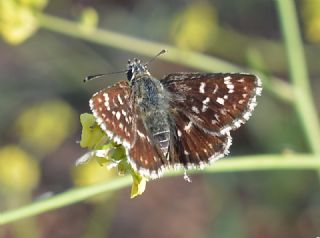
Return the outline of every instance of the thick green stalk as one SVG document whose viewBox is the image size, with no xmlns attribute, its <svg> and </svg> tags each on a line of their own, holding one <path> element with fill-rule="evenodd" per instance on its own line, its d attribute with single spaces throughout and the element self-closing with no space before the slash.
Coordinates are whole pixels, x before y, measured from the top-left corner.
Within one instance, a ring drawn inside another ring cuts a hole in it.
<svg viewBox="0 0 320 238">
<path fill-rule="evenodd" d="M 320 128 L 318 118 L 309 83 L 308 74 L 301 36 L 299 29 L 295 5 L 293 0 L 277 0 L 276 3 L 277 3 L 281 26 L 285 44 L 290 76 L 293 84 L 294 104 L 302 125 L 311 150 L 316 154 L 320 154 Z"/>
<path fill-rule="evenodd" d="M 311 155 L 301 155 L 293 154 L 291 155 L 262 155 L 239 157 L 235 157 L 219 161 L 213 165 L 203 170 L 195 170 L 189 172 L 191 173 L 213 173 L 232 172 L 266 170 L 320 170 L 320 160 Z M 15 221 L 24 218 L 36 215 L 81 201 L 96 195 L 106 192 L 118 190 L 131 184 L 131 177 L 117 177 L 112 180 L 105 183 L 97 184 L 85 187 L 71 189 L 68 191 L 44 200 L 37 201 L 27 206 L 4 212 L 0 214 L 0 225 Z M 175 171 L 167 174 L 166 176 L 181 176 L 184 171 Z"/>
<path fill-rule="evenodd" d="M 56 195 L 47 199 L 36 201 L 29 205 L 16 209 L 5 212 L 0 213 L 0 225 L 24 218 L 32 216 L 68 205 L 87 199 L 95 195 L 105 192 L 117 190 L 127 186 L 131 183 L 131 178 L 127 176 L 128 177 L 118 177 L 115 179 L 107 182 L 79 188 L 74 188 L 61 194 Z"/>
</svg>

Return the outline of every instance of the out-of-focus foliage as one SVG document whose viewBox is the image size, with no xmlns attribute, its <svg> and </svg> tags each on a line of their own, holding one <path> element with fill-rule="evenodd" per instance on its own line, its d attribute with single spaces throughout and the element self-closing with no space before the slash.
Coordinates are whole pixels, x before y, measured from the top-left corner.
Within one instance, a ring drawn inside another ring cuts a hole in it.
<svg viewBox="0 0 320 238">
<path fill-rule="evenodd" d="M 217 28 L 217 15 L 214 7 L 206 2 L 192 2 L 189 6 L 179 13 L 177 15 L 172 23 L 171 36 L 176 45 L 181 48 L 194 50 L 203 51 L 207 48 L 214 38 Z"/>
<path fill-rule="evenodd" d="M 53 100 L 40 103 L 25 109 L 18 118 L 15 126 L 18 134 L 21 139 L 21 142 L 41 154 L 49 152 L 57 148 L 75 129 L 76 114 L 72 107 L 65 102 L 60 100 Z"/>
<path fill-rule="evenodd" d="M 142 176 L 133 170 L 131 166 L 129 165 L 125 151 L 122 145 L 119 145 L 111 141 L 108 138 L 105 132 L 96 124 L 93 114 L 85 113 L 80 115 L 80 121 L 82 125 L 82 134 L 80 144 L 81 148 L 86 148 L 93 151 L 80 159 L 81 163 L 85 162 L 90 161 L 90 163 L 95 162 L 97 165 L 106 166 L 110 168 L 116 167 L 120 175 L 131 174 L 133 180 L 131 192 L 131 198 L 141 195 L 144 191 L 146 186 L 147 179 Z M 81 180 L 82 182 L 78 182 L 81 181 L 75 178 L 82 177 L 74 175 L 74 179 L 77 184 L 87 184 L 83 181 L 91 181 L 91 177 L 94 172 L 95 171 L 88 168 L 86 176 L 82 175 L 84 180 Z M 92 177 L 93 181 L 101 181 L 96 175 Z M 79 171 L 83 173 L 84 169 Z M 111 173 L 109 172 L 105 170 L 105 173 Z"/>
<path fill-rule="evenodd" d="M 72 177 L 73 181 L 76 186 L 84 186 L 109 180 L 111 178 L 115 175 L 114 171 L 112 170 L 107 170 L 94 160 L 91 160 L 87 163 L 83 164 L 76 167 L 72 170 Z"/>
<path fill-rule="evenodd" d="M 26 191 L 30 191 L 38 185 L 40 172 L 38 164 L 34 158 L 29 154 L 16 145 L 8 145 L 0 148 L 0 187 L 3 187 L 9 190 L 20 191 L 18 192 Z"/>
<path fill-rule="evenodd" d="M 84 186 L 105 182 L 110 180 L 116 175 L 114 171 L 112 170 L 108 170 L 103 166 L 100 165 L 93 157 L 92 159 L 87 162 L 87 163 L 79 165 L 71 169 L 71 175 L 73 183 L 77 186 Z M 89 202 L 105 202 L 107 197 L 111 194 L 102 194 L 100 195 L 90 199 Z M 99 157 L 94 157 L 97 158 Z"/>
<path fill-rule="evenodd" d="M 99 18 L 98 14 L 94 8 L 88 7 L 83 10 L 80 17 L 80 25 L 81 27 L 84 31 L 89 33 L 96 29 L 96 28 L 98 24 Z"/>
<path fill-rule="evenodd" d="M 38 21 L 37 23 L 36 13 L 44 9 L 47 4 L 48 0 L 0 0 L 0 33 L 5 41 L 11 44 L 19 44 L 23 42 L 27 39 L 33 34 L 34 34 L 38 27 Z"/>
<path fill-rule="evenodd" d="M 24 6 L 36 9 L 40 9 L 41 10 L 45 8 L 48 3 L 48 0 L 20 0 L 16 1 L 17 0 L 13 1 L 19 3 Z M 11 0 L 7 1 L 9 2 Z"/>
<path fill-rule="evenodd" d="M 305 33 L 308 40 L 315 43 L 320 41 L 320 0 L 303 0 L 302 3 L 302 9 L 304 21 L 305 29 Z"/>
</svg>

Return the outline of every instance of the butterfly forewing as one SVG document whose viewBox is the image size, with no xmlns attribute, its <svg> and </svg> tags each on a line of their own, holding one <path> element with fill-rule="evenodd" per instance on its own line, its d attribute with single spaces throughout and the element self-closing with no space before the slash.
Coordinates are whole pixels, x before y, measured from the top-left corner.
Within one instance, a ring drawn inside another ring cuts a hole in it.
<svg viewBox="0 0 320 238">
<path fill-rule="evenodd" d="M 261 94 L 261 81 L 254 75 L 237 73 L 231 74 L 225 73 L 211 74 L 189 73 L 175 73 L 167 76 L 161 80 L 164 86 L 171 94 L 171 108 L 182 111 L 195 123 L 209 132 L 220 134 L 225 134 L 231 130 L 237 128 L 249 118 L 256 104 L 256 95 Z"/>
<path fill-rule="evenodd" d="M 132 111 L 130 105 L 130 98 L 131 90 L 129 84 L 125 81 L 120 81 L 112 87 L 102 90 L 95 94 L 93 96 L 90 101 L 90 106 L 94 116 L 96 117 L 96 121 L 100 126 L 107 134 L 112 139 L 118 143 L 122 143 L 125 147 L 129 148 L 133 141 L 133 120 Z"/>
</svg>

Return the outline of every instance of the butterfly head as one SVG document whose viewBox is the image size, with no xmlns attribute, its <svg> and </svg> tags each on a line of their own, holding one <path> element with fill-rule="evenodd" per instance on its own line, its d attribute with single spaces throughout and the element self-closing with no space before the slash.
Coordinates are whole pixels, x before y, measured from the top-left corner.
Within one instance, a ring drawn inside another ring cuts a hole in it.
<svg viewBox="0 0 320 238">
<path fill-rule="evenodd" d="M 150 74 L 147 68 L 146 64 L 141 63 L 141 62 L 139 59 L 135 58 L 132 60 L 128 60 L 128 64 L 127 77 L 128 81 L 132 82 L 134 80 L 138 78 L 140 78 L 144 76 L 150 76 Z"/>
</svg>

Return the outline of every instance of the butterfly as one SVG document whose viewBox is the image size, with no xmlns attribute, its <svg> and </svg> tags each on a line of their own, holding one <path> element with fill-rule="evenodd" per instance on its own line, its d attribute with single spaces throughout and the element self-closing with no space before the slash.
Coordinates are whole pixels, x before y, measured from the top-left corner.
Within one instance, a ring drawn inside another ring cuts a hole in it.
<svg viewBox="0 0 320 238">
<path fill-rule="evenodd" d="M 241 73 L 193 73 L 183 72 L 170 74 L 160 79 L 153 77 L 147 69 L 147 64 L 143 64 L 135 57 L 132 61 L 128 60 L 127 80 L 123 80 L 110 87 L 95 93 L 90 100 L 89 104 L 97 123 L 106 134 L 114 141 L 124 146 L 128 160 L 133 169 L 143 176 L 154 179 L 160 177 L 167 169 L 176 168 L 202 168 L 228 154 L 232 139 L 230 135 L 230 131 L 238 128 L 248 120 L 256 105 L 256 96 L 261 95 L 262 87 L 260 79 L 253 74 Z"/>
</svg>

